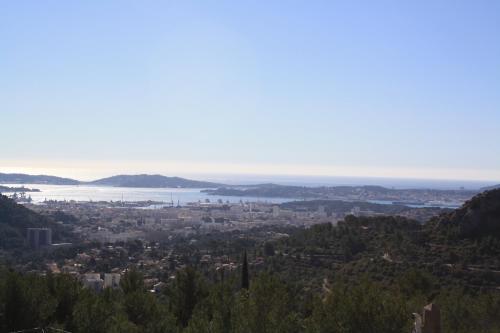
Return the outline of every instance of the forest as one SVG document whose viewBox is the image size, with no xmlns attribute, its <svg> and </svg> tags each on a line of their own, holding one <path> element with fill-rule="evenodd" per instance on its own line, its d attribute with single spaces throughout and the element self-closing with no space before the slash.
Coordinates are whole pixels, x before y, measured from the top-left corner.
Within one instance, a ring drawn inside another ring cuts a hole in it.
<svg viewBox="0 0 500 333">
<path fill-rule="evenodd" d="M 352 283 L 337 282 L 324 287 L 322 292 L 301 289 L 297 284 L 286 282 L 273 273 L 263 272 L 249 278 L 243 270 L 233 275 L 221 274 L 217 280 L 208 280 L 193 268 L 187 268 L 178 272 L 174 281 L 157 296 L 144 289 L 141 273 L 133 268 L 125 274 L 118 289 L 107 288 L 101 293 L 96 293 L 85 288 L 74 278 L 64 274 L 41 276 L 2 270 L 0 283 L 1 307 L 0 323 L 3 333 L 38 327 L 60 329 L 71 332 L 282 332 L 395 332 L 410 332 L 413 321 L 411 314 L 427 302 L 436 282 L 432 275 L 418 270 L 410 270 L 389 287 L 374 281 L 365 276 Z M 500 294 L 481 291 L 472 292 L 459 287 L 443 287 L 432 299 L 441 306 L 443 332 L 498 332 L 500 328 Z"/>
</svg>

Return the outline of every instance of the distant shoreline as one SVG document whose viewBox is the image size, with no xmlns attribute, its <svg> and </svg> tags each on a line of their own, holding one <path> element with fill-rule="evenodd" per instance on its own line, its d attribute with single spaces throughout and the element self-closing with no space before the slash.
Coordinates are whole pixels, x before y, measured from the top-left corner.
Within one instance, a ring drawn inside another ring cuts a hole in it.
<svg viewBox="0 0 500 333">
<path fill-rule="evenodd" d="M 14 187 L 4 186 L 0 185 L 0 193 L 13 193 L 20 192 L 18 193 L 29 192 L 41 192 L 41 190 L 40 189 L 32 188 L 28 188 L 23 186 L 19 187 Z"/>
</svg>

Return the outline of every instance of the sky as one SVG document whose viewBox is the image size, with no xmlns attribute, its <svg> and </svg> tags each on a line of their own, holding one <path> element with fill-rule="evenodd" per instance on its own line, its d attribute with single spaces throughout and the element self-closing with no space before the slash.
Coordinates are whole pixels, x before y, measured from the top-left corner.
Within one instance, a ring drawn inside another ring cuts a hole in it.
<svg viewBox="0 0 500 333">
<path fill-rule="evenodd" d="M 0 172 L 48 173 L 85 179 L 117 173 L 160 173 L 170 175 L 211 174 L 242 174 L 387 177 L 500 181 L 500 1 L 384 1 L 47 1 L 0 1 Z"/>
</svg>

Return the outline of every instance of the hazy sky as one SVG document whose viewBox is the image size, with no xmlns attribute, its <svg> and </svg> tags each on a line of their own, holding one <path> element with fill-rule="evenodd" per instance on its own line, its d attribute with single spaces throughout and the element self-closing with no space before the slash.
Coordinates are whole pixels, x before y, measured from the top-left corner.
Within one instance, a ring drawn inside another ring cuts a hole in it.
<svg viewBox="0 0 500 333">
<path fill-rule="evenodd" d="M 453 178 L 500 180 L 500 1 L 197 1 L 36 1 L 0 1 L 0 171 L 41 171 L 86 178 L 98 173 L 131 172 L 155 172 L 172 174 L 229 173 L 295 174 Z"/>
</svg>

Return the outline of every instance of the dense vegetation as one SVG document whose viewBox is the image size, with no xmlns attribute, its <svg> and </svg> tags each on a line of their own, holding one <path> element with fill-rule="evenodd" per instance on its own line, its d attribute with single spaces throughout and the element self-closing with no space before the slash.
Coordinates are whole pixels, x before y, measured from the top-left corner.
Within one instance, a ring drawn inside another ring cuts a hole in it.
<svg viewBox="0 0 500 333">
<path fill-rule="evenodd" d="M 439 285 L 443 286 L 452 284 L 474 289 L 495 290 L 500 284 L 500 231 L 500 189 L 483 193 L 470 200 L 461 208 L 449 213 L 445 213 L 424 224 L 398 216 L 378 217 L 360 217 L 348 216 L 336 226 L 329 224 L 316 225 L 307 230 L 295 234 L 275 244 L 276 249 L 281 255 L 275 256 L 269 261 L 275 272 L 283 272 L 283 276 L 303 276 L 304 280 L 310 281 L 319 276 L 327 276 L 333 279 L 355 277 L 366 273 L 376 280 L 389 284 L 393 283 L 394 279 L 410 269 L 415 268 L 429 272 L 437 277 Z"/>
<path fill-rule="evenodd" d="M 122 278 L 120 290 L 107 289 L 98 294 L 84 288 L 73 278 L 64 274 L 41 276 L 2 271 L 0 281 L 0 330 L 7 332 L 36 327 L 62 328 L 69 331 L 86 333 L 99 332 L 290 332 L 375 332 L 394 333 L 409 332 L 412 322 L 411 313 L 427 301 L 425 295 L 433 286 L 433 277 L 416 270 L 409 271 L 398 279 L 399 283 L 387 288 L 366 278 L 352 285 L 341 283 L 326 286 L 321 293 L 302 290 L 296 284 L 287 283 L 270 273 L 261 273 L 250 279 L 249 289 L 241 288 L 240 280 L 229 274 L 216 280 L 208 280 L 191 267 L 178 272 L 175 279 L 159 296 L 145 291 L 141 274 L 133 269 Z M 470 294 L 460 289 L 444 289 L 435 300 L 441 304 L 444 332 L 498 332 L 500 328 L 500 296 L 496 294 L 478 292 Z"/>
</svg>

